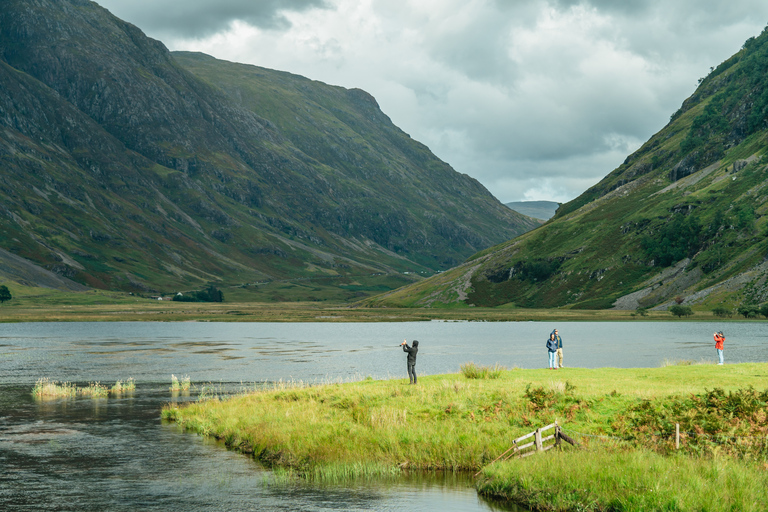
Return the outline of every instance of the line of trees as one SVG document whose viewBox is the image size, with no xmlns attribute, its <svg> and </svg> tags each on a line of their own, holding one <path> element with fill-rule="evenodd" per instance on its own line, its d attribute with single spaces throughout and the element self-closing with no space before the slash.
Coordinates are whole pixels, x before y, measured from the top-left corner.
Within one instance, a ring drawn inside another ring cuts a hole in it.
<svg viewBox="0 0 768 512">
<path fill-rule="evenodd" d="M 209 287 L 203 290 L 189 292 L 185 294 L 178 294 L 174 296 L 173 301 L 188 302 L 223 302 L 223 293 L 212 285 L 209 286 Z"/>
</svg>

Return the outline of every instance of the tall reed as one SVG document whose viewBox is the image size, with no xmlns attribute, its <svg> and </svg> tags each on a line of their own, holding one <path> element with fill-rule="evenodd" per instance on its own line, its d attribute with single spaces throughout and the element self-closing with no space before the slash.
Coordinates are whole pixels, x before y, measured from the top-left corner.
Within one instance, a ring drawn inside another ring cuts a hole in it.
<svg viewBox="0 0 768 512">
<path fill-rule="evenodd" d="M 186 391 L 190 390 L 191 386 L 191 380 L 189 376 L 185 376 L 181 378 L 181 380 L 172 374 L 171 381 L 172 381 L 170 389 L 173 391 Z"/>
<path fill-rule="evenodd" d="M 110 393 L 115 394 L 120 394 L 135 391 L 136 386 L 135 385 L 135 381 L 133 378 L 129 378 L 124 382 L 120 380 L 116 381 L 115 385 L 110 389 Z"/>
<path fill-rule="evenodd" d="M 135 390 L 135 381 L 132 377 L 123 382 L 119 380 L 110 388 L 97 382 L 93 382 L 84 387 L 79 387 L 71 383 L 59 383 L 48 378 L 39 378 L 32 390 L 33 396 L 40 398 L 70 398 L 78 396 L 86 396 L 94 398 L 101 398 L 109 396 L 109 394 L 119 394 L 127 391 L 131 391 Z"/>
<path fill-rule="evenodd" d="M 60 384 L 56 381 L 52 381 L 47 378 L 39 378 L 32 390 L 33 396 L 40 398 L 52 398 L 73 397 L 77 395 L 77 389 L 75 385 L 66 382 Z"/>
<path fill-rule="evenodd" d="M 109 394 L 109 390 L 106 386 L 102 385 L 98 382 L 92 382 L 86 387 L 78 389 L 78 394 L 85 396 L 89 396 L 93 398 L 106 398 Z"/>
</svg>

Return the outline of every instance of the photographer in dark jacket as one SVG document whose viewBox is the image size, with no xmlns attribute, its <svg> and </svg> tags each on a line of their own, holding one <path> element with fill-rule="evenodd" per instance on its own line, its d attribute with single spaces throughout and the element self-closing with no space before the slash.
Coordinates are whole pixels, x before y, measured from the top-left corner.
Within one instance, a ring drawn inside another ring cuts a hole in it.
<svg viewBox="0 0 768 512">
<path fill-rule="evenodd" d="M 416 357 L 417 355 L 419 342 L 416 340 L 413 341 L 413 346 L 409 347 L 405 339 L 401 344 L 403 351 L 408 353 L 407 360 L 407 370 L 410 381 L 410 384 L 417 384 L 417 378 L 415 370 Z"/>
</svg>

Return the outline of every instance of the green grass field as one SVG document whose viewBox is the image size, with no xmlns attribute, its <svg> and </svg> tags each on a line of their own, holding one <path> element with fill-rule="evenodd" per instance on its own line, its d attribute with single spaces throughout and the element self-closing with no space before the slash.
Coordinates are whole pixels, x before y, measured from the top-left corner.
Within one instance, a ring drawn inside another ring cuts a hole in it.
<svg viewBox="0 0 768 512">
<path fill-rule="evenodd" d="M 471 379 L 461 373 L 421 377 L 417 386 L 408 386 L 406 379 L 317 385 L 285 384 L 224 400 L 210 399 L 183 407 L 167 406 L 162 415 L 187 429 L 224 440 L 229 447 L 251 453 L 264 462 L 310 478 L 332 478 L 390 474 L 403 469 L 469 471 L 483 470 L 477 484 L 480 492 L 545 510 L 757 510 L 744 505 L 768 488 L 768 461 L 766 404 L 768 397 L 768 364 L 711 365 L 703 364 L 636 369 L 505 370 L 497 378 Z M 513 439 L 556 420 L 579 443 L 577 447 L 485 467 L 512 444 Z M 649 485 L 649 470 L 689 472 L 686 478 L 667 477 Z M 680 422 L 685 429 L 679 452 L 673 449 L 673 422 Z M 695 499 L 689 489 L 723 488 L 705 500 Z M 563 470 L 569 473 L 567 485 L 554 484 Z M 732 499 L 717 499 L 726 491 Z"/>
</svg>

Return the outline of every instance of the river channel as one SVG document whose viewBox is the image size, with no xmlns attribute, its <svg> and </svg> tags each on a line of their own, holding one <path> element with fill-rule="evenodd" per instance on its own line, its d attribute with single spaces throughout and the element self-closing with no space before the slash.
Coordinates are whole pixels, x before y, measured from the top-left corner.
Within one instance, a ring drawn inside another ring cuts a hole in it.
<svg viewBox="0 0 768 512">
<path fill-rule="evenodd" d="M 511 510 L 478 497 L 467 475 L 413 474 L 390 480 L 331 485 L 281 481 L 249 457 L 229 451 L 214 441 L 186 433 L 159 420 L 159 411 L 165 403 L 196 399 L 195 390 L 205 384 L 224 394 L 267 382 L 291 380 L 312 383 L 405 377 L 405 356 L 397 345 L 404 339 L 421 341 L 417 369 L 421 375 L 458 372 L 461 363 L 500 364 L 507 367 L 536 368 L 547 366 L 544 340 L 555 326 L 563 336 L 566 367 L 657 367 L 665 360 L 715 361 L 712 332 L 723 329 L 726 336 L 726 363 L 768 360 L 768 324 L 700 322 L 548 323 L 539 322 L 293 323 L 36 323 L 0 324 L 0 510 L 111 511 L 157 510 L 202 511 L 208 510 L 315 511 L 338 510 L 411 511 L 425 510 L 458 511 Z M 61 382 L 113 384 L 117 380 L 136 379 L 137 390 L 119 397 L 34 400 L 30 389 L 41 376 Z M 195 385 L 189 395 L 174 395 L 169 389 L 172 375 L 188 376 Z"/>
</svg>

